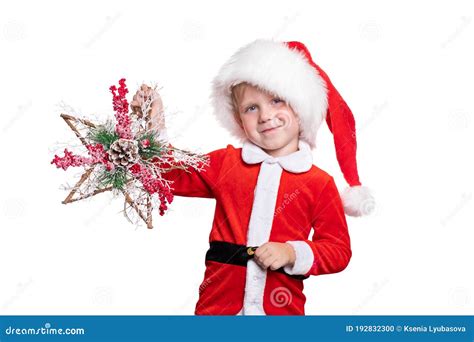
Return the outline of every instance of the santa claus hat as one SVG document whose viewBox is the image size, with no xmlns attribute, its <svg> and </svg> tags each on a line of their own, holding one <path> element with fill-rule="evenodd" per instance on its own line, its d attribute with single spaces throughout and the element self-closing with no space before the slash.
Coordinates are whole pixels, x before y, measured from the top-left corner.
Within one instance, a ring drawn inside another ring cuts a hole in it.
<svg viewBox="0 0 474 342">
<path fill-rule="evenodd" d="M 217 120 L 234 135 L 241 140 L 246 140 L 246 134 L 234 118 L 234 110 L 231 92 L 232 87 L 243 82 L 248 83 L 277 95 L 289 103 L 300 119 L 300 138 L 304 140 L 314 149 L 317 132 L 324 119 L 333 134 L 336 151 L 337 159 L 345 179 L 349 185 L 341 195 L 346 214 L 353 216 L 359 216 L 370 213 L 375 205 L 369 189 L 361 185 L 358 174 L 356 159 L 356 135 L 354 118 L 351 111 L 324 71 L 314 62 L 306 46 L 299 42 L 280 42 L 269 40 L 257 40 L 238 50 L 222 67 L 213 81 L 211 100 L 212 99 Z"/>
</svg>

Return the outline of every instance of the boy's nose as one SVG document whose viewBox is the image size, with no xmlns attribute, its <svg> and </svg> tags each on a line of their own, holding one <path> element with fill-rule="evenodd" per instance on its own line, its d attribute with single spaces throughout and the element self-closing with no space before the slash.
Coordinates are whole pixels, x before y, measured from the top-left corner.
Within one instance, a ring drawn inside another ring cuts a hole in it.
<svg viewBox="0 0 474 342">
<path fill-rule="evenodd" d="M 260 122 L 263 123 L 268 121 L 272 119 L 274 115 L 272 110 L 268 108 L 262 108 L 261 112 L 260 113 Z"/>
</svg>

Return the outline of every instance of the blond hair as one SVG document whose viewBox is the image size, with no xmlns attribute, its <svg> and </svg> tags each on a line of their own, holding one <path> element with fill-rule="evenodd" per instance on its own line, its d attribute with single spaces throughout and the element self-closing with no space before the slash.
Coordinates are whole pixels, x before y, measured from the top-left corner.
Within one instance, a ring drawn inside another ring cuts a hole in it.
<svg viewBox="0 0 474 342">
<path fill-rule="evenodd" d="M 242 127 L 242 122 L 240 118 L 240 111 L 238 103 L 242 97 L 246 87 L 250 85 L 249 84 L 245 82 L 243 82 L 236 85 L 231 88 L 231 96 L 233 107 L 233 114 L 234 118 L 238 124 Z"/>
</svg>

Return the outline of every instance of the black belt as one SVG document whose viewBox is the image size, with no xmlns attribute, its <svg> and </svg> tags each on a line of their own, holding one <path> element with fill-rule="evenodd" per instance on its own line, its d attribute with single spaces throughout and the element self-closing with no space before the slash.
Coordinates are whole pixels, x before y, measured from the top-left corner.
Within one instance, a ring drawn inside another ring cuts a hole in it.
<svg viewBox="0 0 474 342">
<path fill-rule="evenodd" d="M 248 261 L 254 257 L 254 252 L 259 247 L 251 247 L 243 245 L 240 245 L 222 241 L 210 241 L 210 247 L 206 254 L 206 260 L 235 265 L 242 266 L 246 267 Z M 274 271 L 279 272 L 296 279 L 302 280 L 309 277 L 302 275 L 291 275 L 285 272 L 283 267 Z"/>
</svg>

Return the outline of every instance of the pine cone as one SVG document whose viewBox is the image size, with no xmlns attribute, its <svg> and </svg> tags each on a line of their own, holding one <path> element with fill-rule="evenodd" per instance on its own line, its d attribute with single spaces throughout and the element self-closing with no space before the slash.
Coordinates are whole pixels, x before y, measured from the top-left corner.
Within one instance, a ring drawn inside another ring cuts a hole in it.
<svg viewBox="0 0 474 342">
<path fill-rule="evenodd" d="M 136 162 L 139 157 L 138 151 L 138 147 L 137 142 L 133 140 L 123 139 L 118 139 L 111 145 L 108 152 L 111 160 L 115 165 L 125 167 L 130 166 Z"/>
</svg>

